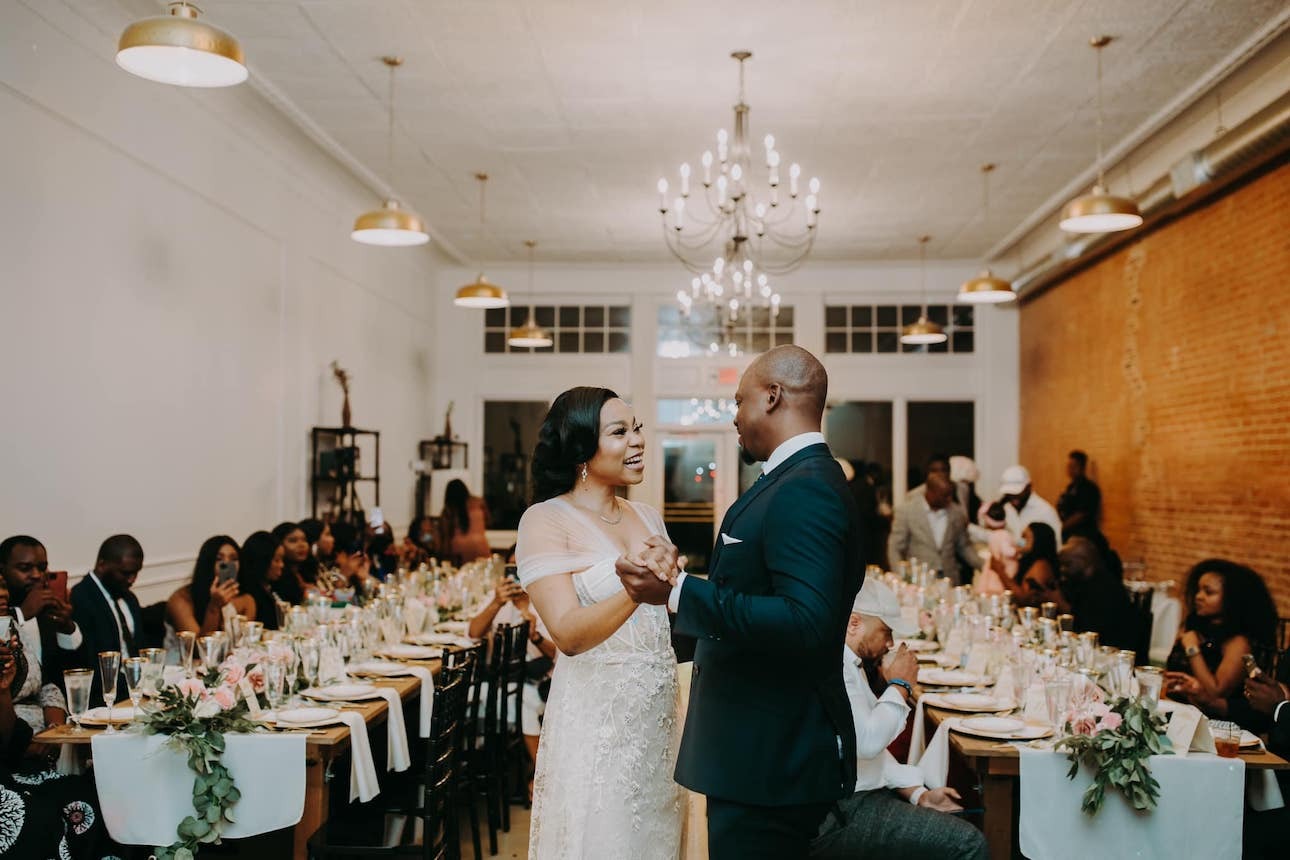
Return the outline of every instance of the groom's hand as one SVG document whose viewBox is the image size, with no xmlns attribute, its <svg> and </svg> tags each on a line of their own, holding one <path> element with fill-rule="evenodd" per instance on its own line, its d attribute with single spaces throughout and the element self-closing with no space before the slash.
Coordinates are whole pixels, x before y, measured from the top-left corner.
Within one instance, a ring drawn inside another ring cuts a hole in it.
<svg viewBox="0 0 1290 860">
<path fill-rule="evenodd" d="M 650 569 L 658 578 L 667 580 L 671 584 L 675 584 L 678 572 L 682 569 L 684 563 L 679 556 L 678 549 L 664 538 L 654 534 L 645 541 L 645 549 L 638 553 L 632 560 Z"/>
<path fill-rule="evenodd" d="M 615 564 L 616 571 L 628 595 L 634 602 L 653 605 L 666 605 L 673 586 L 666 580 L 661 579 L 647 566 L 640 563 L 641 559 L 634 559 L 620 555 Z"/>
</svg>

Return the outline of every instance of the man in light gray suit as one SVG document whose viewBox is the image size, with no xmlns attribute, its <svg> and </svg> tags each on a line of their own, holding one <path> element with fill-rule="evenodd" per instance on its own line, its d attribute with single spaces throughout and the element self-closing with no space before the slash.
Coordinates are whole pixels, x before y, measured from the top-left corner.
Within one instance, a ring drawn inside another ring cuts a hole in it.
<svg viewBox="0 0 1290 860">
<path fill-rule="evenodd" d="M 901 560 L 917 559 L 940 571 L 955 583 L 959 583 L 959 560 L 973 569 L 979 569 L 983 563 L 973 549 L 967 534 L 967 517 L 963 510 L 953 503 L 954 489 L 947 476 L 937 473 L 928 475 L 924 493 L 907 498 L 896 510 L 888 545 L 889 562 L 893 567 Z"/>
</svg>

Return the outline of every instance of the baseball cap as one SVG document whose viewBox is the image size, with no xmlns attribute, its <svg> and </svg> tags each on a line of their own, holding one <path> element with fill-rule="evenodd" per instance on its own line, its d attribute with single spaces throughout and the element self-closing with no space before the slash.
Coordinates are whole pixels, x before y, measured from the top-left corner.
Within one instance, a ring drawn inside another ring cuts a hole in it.
<svg viewBox="0 0 1290 860">
<path fill-rule="evenodd" d="M 911 636 L 918 632 L 916 625 L 902 617 L 900 604 L 894 592 L 884 583 L 874 577 L 867 576 L 853 603 L 852 612 L 879 618 L 891 629 L 893 635 L 899 637 Z"/>
<path fill-rule="evenodd" d="M 1000 493 L 1007 495 L 1020 494 L 1031 481 L 1031 477 L 1026 467 L 1019 465 L 1013 465 L 1004 470 L 1001 478 Z"/>
</svg>

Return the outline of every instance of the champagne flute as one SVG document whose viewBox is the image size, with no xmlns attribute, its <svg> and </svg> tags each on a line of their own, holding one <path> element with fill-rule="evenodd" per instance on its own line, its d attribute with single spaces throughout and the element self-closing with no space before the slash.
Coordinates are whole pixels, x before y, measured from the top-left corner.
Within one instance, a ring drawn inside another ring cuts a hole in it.
<svg viewBox="0 0 1290 860">
<path fill-rule="evenodd" d="M 85 731 L 81 723 L 82 718 L 89 709 L 90 705 L 93 676 L 93 669 L 71 669 L 64 671 L 64 675 L 69 715 L 74 723 L 74 732 L 81 733 Z"/>
<path fill-rule="evenodd" d="M 145 657 L 131 657 L 124 660 L 123 671 L 126 682 L 128 694 L 132 704 L 132 720 L 137 719 L 139 704 L 143 694 L 144 681 L 148 672 L 149 662 Z"/>
<path fill-rule="evenodd" d="M 121 651 L 103 651 L 98 654 L 103 697 L 107 710 L 107 730 L 110 734 L 116 731 L 112 717 L 112 712 L 116 701 L 117 693 L 118 676 L 120 672 L 121 658 Z"/>
<path fill-rule="evenodd" d="M 190 631 L 181 631 L 176 634 L 180 644 L 181 663 L 186 678 L 191 678 L 194 676 L 193 669 L 193 664 L 194 650 L 198 635 Z"/>
<path fill-rule="evenodd" d="M 300 653 L 301 666 L 304 673 L 307 684 L 311 687 L 315 686 L 317 682 L 320 655 L 318 642 L 308 639 L 301 642 Z"/>
</svg>

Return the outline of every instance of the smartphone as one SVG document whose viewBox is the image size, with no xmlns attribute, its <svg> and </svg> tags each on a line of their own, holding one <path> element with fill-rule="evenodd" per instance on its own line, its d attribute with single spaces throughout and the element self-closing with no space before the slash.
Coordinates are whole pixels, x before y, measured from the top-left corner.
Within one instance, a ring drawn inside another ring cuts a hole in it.
<svg viewBox="0 0 1290 860">
<path fill-rule="evenodd" d="M 48 571 L 46 578 L 47 585 L 54 595 L 64 602 L 68 602 L 68 571 Z"/>
<path fill-rule="evenodd" d="M 514 582 L 518 582 L 519 580 L 517 569 L 517 565 L 513 564 L 509 564 L 505 566 L 505 578 Z"/>
<path fill-rule="evenodd" d="M 237 578 L 239 566 L 237 561 L 218 561 L 215 566 L 217 581 L 222 584 L 228 582 Z"/>
<path fill-rule="evenodd" d="M 1252 654 L 1245 654 L 1243 657 L 1244 666 L 1247 677 L 1252 678 L 1256 678 L 1262 675 L 1262 671 L 1258 665 L 1256 660 Z"/>
<path fill-rule="evenodd" d="M 369 525 L 374 529 L 378 529 L 382 527 L 384 523 L 383 513 L 380 507 L 374 507 L 371 512 L 369 520 Z"/>
</svg>

